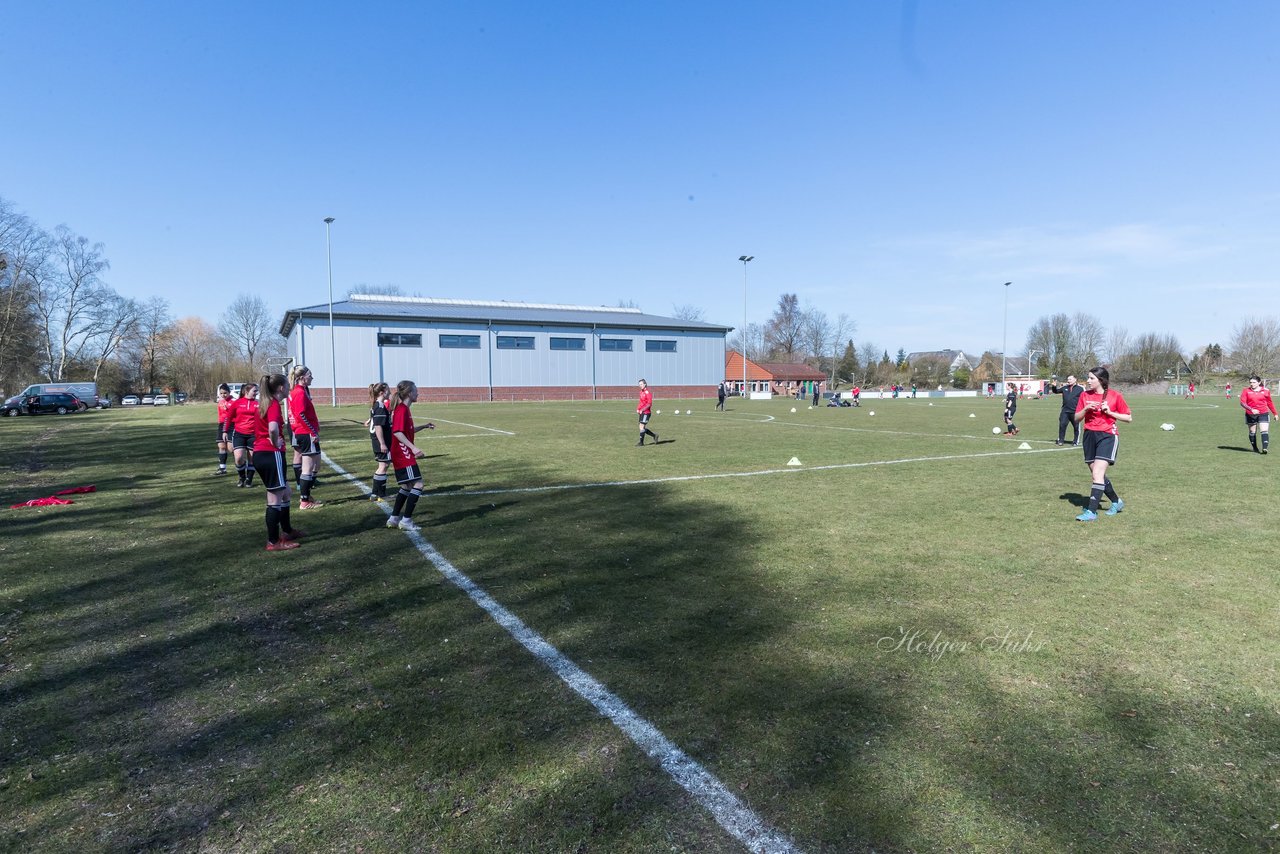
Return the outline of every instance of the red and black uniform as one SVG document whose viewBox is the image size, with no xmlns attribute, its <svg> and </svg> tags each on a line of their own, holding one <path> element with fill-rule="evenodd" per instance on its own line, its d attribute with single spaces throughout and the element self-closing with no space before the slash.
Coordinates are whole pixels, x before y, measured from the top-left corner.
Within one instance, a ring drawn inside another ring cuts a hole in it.
<svg viewBox="0 0 1280 854">
<path fill-rule="evenodd" d="M 279 401 L 273 399 L 268 403 L 265 413 L 259 414 L 254 406 L 255 428 L 255 437 L 253 445 L 253 467 L 261 478 L 264 486 L 270 491 L 285 489 L 288 485 L 284 470 L 283 443 L 283 423 L 284 419 Z M 278 440 L 272 441 L 269 426 L 271 422 L 277 423 Z"/>
<path fill-rule="evenodd" d="M 219 397 L 217 402 L 218 438 L 219 442 L 228 440 L 232 428 L 231 424 L 230 409 L 235 401 L 228 397 Z"/>
<path fill-rule="evenodd" d="M 253 445 L 256 432 L 259 421 L 256 401 L 246 397 L 241 397 L 232 402 L 228 409 L 229 418 L 232 429 L 233 447 L 251 449 Z"/>
<path fill-rule="evenodd" d="M 1076 410 L 1077 414 L 1082 413 L 1089 404 L 1105 404 L 1109 411 L 1105 413 L 1096 408 L 1089 409 L 1082 419 L 1084 459 L 1087 465 L 1104 460 L 1110 465 L 1116 464 L 1118 453 L 1118 433 L 1115 419 L 1112 414 L 1122 415 L 1131 413 L 1127 403 L 1119 392 L 1112 390 L 1093 392 L 1086 390 L 1080 396 Z M 1115 515 L 1124 506 L 1107 475 L 1099 484 L 1094 473 L 1088 509 L 1076 518 L 1084 522 L 1094 518 L 1104 494 L 1112 502 L 1107 514 Z"/>
<path fill-rule="evenodd" d="M 1277 411 L 1269 390 L 1265 388 L 1254 389 L 1246 388 L 1240 393 L 1240 403 L 1246 414 L 1246 423 L 1253 424 L 1262 421 L 1269 421 L 1269 415 L 1276 415 Z"/>
<path fill-rule="evenodd" d="M 652 391 L 646 386 L 640 390 L 637 407 L 638 419 L 640 427 L 640 436 L 638 445 L 643 445 L 646 435 L 652 436 L 656 445 L 658 441 L 658 435 L 647 428 L 652 414 Z"/>
<path fill-rule="evenodd" d="M 421 478 L 412 448 L 397 438 L 396 434 L 403 434 L 411 444 L 415 437 L 415 427 L 409 404 L 402 402 L 395 406 L 391 415 L 391 426 L 392 440 L 390 444 L 391 453 L 390 457 L 398 483 L 415 482 Z M 412 477 L 403 476 L 408 470 L 412 470 Z"/>
<path fill-rule="evenodd" d="M 289 425 L 293 438 L 293 447 L 304 455 L 320 454 L 318 438 L 319 422 L 308 388 L 302 385 L 295 385 L 290 392 L 289 401 Z"/>
</svg>

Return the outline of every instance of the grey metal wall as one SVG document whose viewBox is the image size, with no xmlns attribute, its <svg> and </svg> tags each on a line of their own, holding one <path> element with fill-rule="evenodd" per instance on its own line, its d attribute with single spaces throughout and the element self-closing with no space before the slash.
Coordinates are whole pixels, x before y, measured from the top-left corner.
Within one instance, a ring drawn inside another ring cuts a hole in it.
<svg viewBox="0 0 1280 854">
<path fill-rule="evenodd" d="M 644 329 L 602 329 L 511 324 L 496 325 L 434 322 L 352 320 L 335 318 L 334 331 L 338 388 L 360 387 L 377 380 L 393 383 L 406 378 L 428 387 L 531 387 L 631 385 L 642 376 L 655 385 L 716 385 L 724 378 L 725 340 L 723 333 Z M 330 332 L 327 319 L 301 318 L 288 336 L 289 355 L 312 370 L 317 387 L 330 387 Z M 378 333 L 406 333 L 422 335 L 421 347 L 377 346 Z M 440 348 L 440 334 L 480 335 L 480 349 Z M 496 349 L 496 340 L 499 335 L 533 336 L 534 349 Z M 551 337 L 586 338 L 586 350 L 551 350 Z M 599 338 L 631 340 L 631 352 L 600 351 Z M 646 352 L 646 340 L 676 341 L 676 352 Z"/>
</svg>

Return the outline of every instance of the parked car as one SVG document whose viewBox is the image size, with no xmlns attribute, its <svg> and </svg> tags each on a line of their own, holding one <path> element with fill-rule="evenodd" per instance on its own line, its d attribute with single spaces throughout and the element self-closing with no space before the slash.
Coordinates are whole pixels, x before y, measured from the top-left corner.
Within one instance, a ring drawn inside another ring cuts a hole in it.
<svg viewBox="0 0 1280 854">
<path fill-rule="evenodd" d="M 149 394 L 142 396 L 141 401 L 141 405 L 154 405 L 154 396 Z"/>
<path fill-rule="evenodd" d="M 170 397 L 166 394 L 155 395 L 153 402 L 153 405 L 160 406 L 170 404 Z"/>
<path fill-rule="evenodd" d="M 98 408 L 101 409 L 111 408 L 113 404 L 111 397 L 108 396 L 104 397 L 100 397 L 98 401 Z"/>
<path fill-rule="evenodd" d="M 57 414 L 61 415 L 86 410 L 86 405 L 72 394 L 63 393 L 43 393 L 36 395 L 16 396 L 5 401 L 3 405 L 3 416 L 16 416 L 22 414 Z"/>
<path fill-rule="evenodd" d="M 176 403 L 180 404 L 184 404 L 187 400 L 187 394 L 183 392 L 177 392 L 175 395 L 175 399 Z"/>
<path fill-rule="evenodd" d="M 139 396 L 130 394 L 123 397 L 121 401 L 121 406 L 134 406 L 139 405 L 140 401 Z"/>
</svg>

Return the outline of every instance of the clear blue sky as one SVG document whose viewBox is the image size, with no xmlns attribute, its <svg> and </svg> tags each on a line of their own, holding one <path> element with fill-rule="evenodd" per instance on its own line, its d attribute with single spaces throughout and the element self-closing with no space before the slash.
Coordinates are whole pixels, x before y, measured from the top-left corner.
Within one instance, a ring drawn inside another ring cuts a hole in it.
<svg viewBox="0 0 1280 854">
<path fill-rule="evenodd" d="M 166 296 L 177 314 L 216 318 L 239 292 L 262 294 L 274 311 L 327 301 L 324 216 L 333 216 L 334 294 L 357 284 L 394 285 L 426 296 L 613 305 L 624 299 L 660 315 L 683 303 L 702 307 L 709 321 L 740 327 L 743 319 L 743 253 L 749 254 L 749 318 L 762 322 L 783 292 L 859 324 L 854 337 L 886 349 L 1000 349 L 1007 280 L 1009 351 L 1021 352 L 1026 328 L 1044 313 L 1085 310 L 1132 333 L 1172 332 L 1186 349 L 1227 339 L 1242 316 L 1280 316 L 1280 4 L 1273 0 L 1203 3 L 1096 0 L 761 2 L 110 3 L 5 1 L 0 194 L 49 229 L 61 222 L 107 247 L 110 284 L 129 297 Z"/>
</svg>

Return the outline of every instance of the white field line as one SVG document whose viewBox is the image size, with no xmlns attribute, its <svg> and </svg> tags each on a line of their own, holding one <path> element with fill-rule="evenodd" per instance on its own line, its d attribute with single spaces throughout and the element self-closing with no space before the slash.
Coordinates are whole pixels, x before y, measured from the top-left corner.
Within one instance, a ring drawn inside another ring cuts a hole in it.
<svg viewBox="0 0 1280 854">
<path fill-rule="evenodd" d="M 455 567 L 418 532 L 405 532 L 418 551 L 446 578 L 486 612 L 516 640 L 574 691 L 616 726 L 710 813 L 719 825 L 751 851 L 761 854 L 788 854 L 800 851 L 787 836 L 771 827 L 699 763 L 683 751 L 652 724 L 632 710 L 620 697 L 610 691 L 489 595 L 484 589 Z M 321 456 L 332 469 L 368 494 L 372 490 L 359 479 L 346 471 L 322 451 Z M 379 507 L 389 514 L 389 508 L 380 502 Z"/>
<path fill-rule="evenodd" d="M 429 421 L 452 424 L 469 427 L 476 429 L 487 431 L 498 434 L 512 436 L 516 435 L 514 432 L 478 425 L 457 421 L 453 421 L 446 419 L 434 418 Z"/>
<path fill-rule="evenodd" d="M 962 460 L 1004 456 L 1049 453 L 1075 449 L 1070 444 L 1041 449 L 1005 451 L 906 458 L 899 459 L 760 470 L 745 472 L 734 472 L 679 476 L 622 481 L 561 484 L 532 487 L 433 493 L 427 493 L 433 498 L 465 498 L 473 496 L 545 492 L 595 488 L 616 487 L 716 479 L 749 477 L 894 465 L 910 463 Z"/>
</svg>

